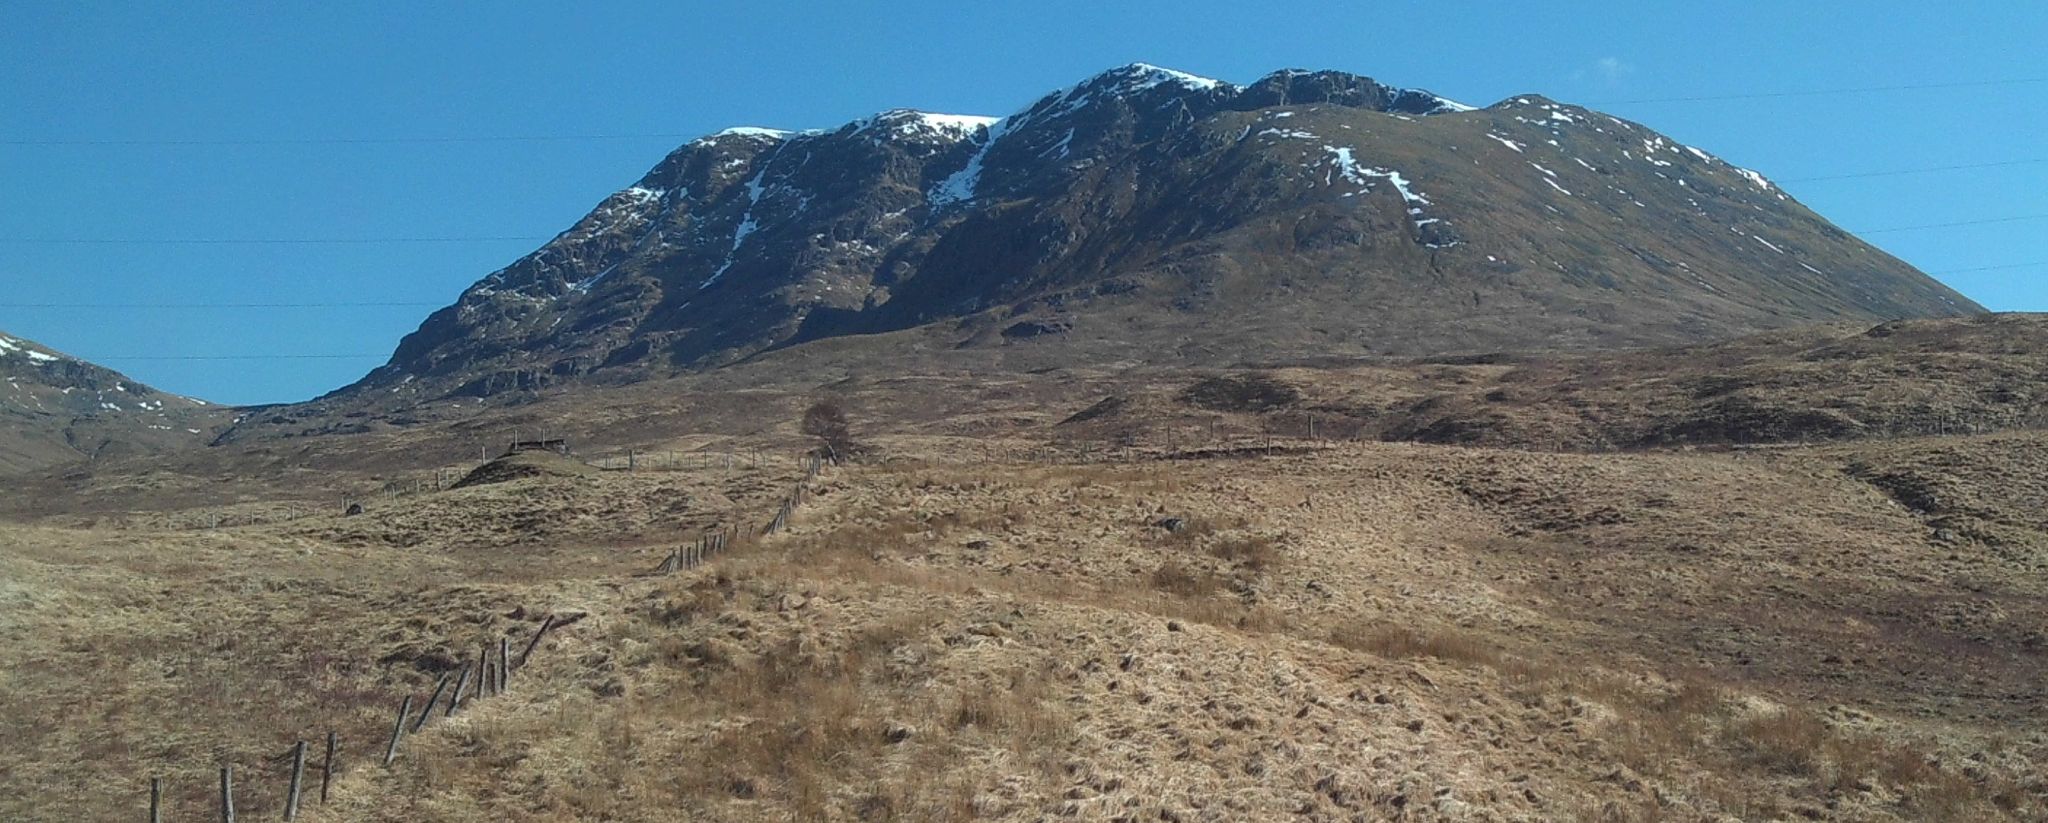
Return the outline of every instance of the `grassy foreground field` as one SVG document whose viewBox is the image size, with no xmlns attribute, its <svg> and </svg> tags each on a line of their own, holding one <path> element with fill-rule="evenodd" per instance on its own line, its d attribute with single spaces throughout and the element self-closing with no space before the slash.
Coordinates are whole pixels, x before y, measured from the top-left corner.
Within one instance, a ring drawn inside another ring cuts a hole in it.
<svg viewBox="0 0 2048 823">
<path fill-rule="evenodd" d="M 1551 454 L 1438 446 L 1282 441 L 1004 459 L 986 438 L 878 437 L 873 461 L 826 471 L 790 529 L 675 576 L 638 577 L 695 529 L 766 518 L 797 475 L 795 461 L 668 472 L 565 474 L 375 498 L 368 512 L 173 530 L 140 517 L 0 526 L 0 820 L 144 820 L 148 777 L 165 777 L 172 820 L 209 819 L 217 765 L 237 764 L 245 819 L 276 819 L 290 742 L 340 730 L 346 767 L 325 807 L 310 801 L 302 820 L 381 821 L 1126 819 L 1131 820 L 2034 820 L 2046 817 L 2048 538 L 2038 515 L 2048 437 L 2012 433 L 1722 453 Z M 510 690 L 409 738 L 393 768 L 374 765 L 400 696 L 423 699 L 441 673 L 499 634 L 526 635 L 549 613 L 583 617 L 549 636 Z"/>
</svg>

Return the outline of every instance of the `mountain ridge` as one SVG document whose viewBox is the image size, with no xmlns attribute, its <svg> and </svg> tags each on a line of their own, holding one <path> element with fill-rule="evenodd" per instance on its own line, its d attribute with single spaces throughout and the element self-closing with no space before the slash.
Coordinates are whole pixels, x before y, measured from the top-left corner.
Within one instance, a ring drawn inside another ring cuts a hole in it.
<svg viewBox="0 0 2048 823">
<path fill-rule="evenodd" d="M 208 441 L 217 430 L 219 407 L 201 400 L 160 391 L 106 367 L 75 358 L 38 343 L 0 332 L 0 420 L 0 473 L 35 469 L 75 460 L 157 452 Z"/>
<path fill-rule="evenodd" d="M 761 351 L 829 338 L 954 321 L 960 346 L 1065 345 L 1080 336 L 1147 327 L 1113 344 L 1142 359 L 1179 360 L 1190 332 L 1243 331 L 1298 315 L 1328 327 L 1314 341 L 1233 335 L 1255 353 L 1297 353 L 1325 345 L 1356 353 L 1423 354 L 1506 348 L 1601 348 L 1693 342 L 1800 323 L 1976 313 L 1981 307 L 1815 216 L 1762 176 L 1625 120 L 1523 94 L 1480 108 L 1343 72 L 1287 69 L 1242 86 L 1134 63 L 1052 92 L 1002 119 L 891 109 L 823 131 L 730 128 L 688 142 L 536 251 L 482 279 L 401 342 L 390 362 L 329 397 L 397 402 L 526 391 L 564 381 L 624 382 L 738 361 Z M 1733 236 L 1701 236 L 1702 221 Z"/>
</svg>

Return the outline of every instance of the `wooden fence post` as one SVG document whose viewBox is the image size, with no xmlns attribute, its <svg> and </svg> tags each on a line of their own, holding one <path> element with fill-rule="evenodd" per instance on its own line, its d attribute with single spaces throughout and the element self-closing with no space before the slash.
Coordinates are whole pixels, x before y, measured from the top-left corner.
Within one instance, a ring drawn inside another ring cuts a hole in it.
<svg viewBox="0 0 2048 823">
<path fill-rule="evenodd" d="M 448 703 L 445 715 L 452 716 L 458 709 L 469 682 L 473 664 L 466 661 L 456 678 L 453 692 Z"/>
<path fill-rule="evenodd" d="M 320 802 L 324 806 L 328 799 L 330 782 L 334 772 L 335 760 L 338 739 L 335 731 L 330 730 L 327 734 L 325 752 L 322 768 L 322 779 L 320 793 Z"/>
<path fill-rule="evenodd" d="M 555 616 L 549 613 L 543 623 L 528 642 L 518 659 L 517 668 L 523 668 L 527 663 L 530 656 L 546 633 L 553 625 L 555 621 Z"/>
<path fill-rule="evenodd" d="M 161 810 L 161 800 L 162 796 L 161 785 L 161 779 L 153 776 L 150 781 L 149 812 L 149 823 L 162 823 Z"/>
<path fill-rule="evenodd" d="M 233 801 L 233 774 L 231 765 L 223 765 L 220 770 L 220 795 L 219 800 L 222 823 L 235 823 L 235 811 Z"/>
<path fill-rule="evenodd" d="M 413 697 L 409 694 L 404 698 L 394 725 L 383 761 L 384 765 L 388 767 L 395 759 L 400 741 L 404 731 L 404 723 L 406 716 L 410 713 Z"/>
<path fill-rule="evenodd" d="M 493 696 L 493 682 L 491 671 L 490 645 L 486 641 L 479 656 L 476 696 L 479 700 Z"/>
<path fill-rule="evenodd" d="M 426 702 L 413 727 L 412 731 L 416 733 L 422 729 L 432 714 L 434 707 L 450 682 L 450 676 L 444 672 L 439 678 L 435 688 Z"/>
<path fill-rule="evenodd" d="M 301 797 L 306 745 L 305 740 L 296 741 L 293 751 L 292 765 L 283 817 L 286 822 L 296 820 Z"/>
<path fill-rule="evenodd" d="M 498 666 L 499 692 L 503 692 L 509 679 L 509 638 L 501 635 L 498 645 L 499 652 L 498 657 Z"/>
</svg>

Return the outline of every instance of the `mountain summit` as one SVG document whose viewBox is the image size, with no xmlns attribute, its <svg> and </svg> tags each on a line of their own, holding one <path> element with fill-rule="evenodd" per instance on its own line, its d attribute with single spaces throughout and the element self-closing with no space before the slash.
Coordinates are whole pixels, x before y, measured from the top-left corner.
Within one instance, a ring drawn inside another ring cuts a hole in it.
<svg viewBox="0 0 2048 823">
<path fill-rule="evenodd" d="M 1586 349 L 1689 342 L 1818 321 L 1952 315 L 1982 311 L 1964 297 L 1830 224 L 1760 176 L 1628 121 L 1526 94 L 1481 109 L 1344 72 L 1283 70 L 1243 86 L 1135 63 L 1096 75 L 999 119 L 895 109 L 827 130 L 728 129 L 687 143 L 541 248 L 482 279 L 404 339 L 390 361 L 348 389 L 400 401 L 527 390 L 565 379 L 619 382 L 735 362 L 764 351 L 840 336 L 922 328 L 946 346 L 1038 352 L 1057 362 L 1229 363 L 1247 359 L 1370 354 L 1411 355 L 1510 349 Z"/>
</svg>

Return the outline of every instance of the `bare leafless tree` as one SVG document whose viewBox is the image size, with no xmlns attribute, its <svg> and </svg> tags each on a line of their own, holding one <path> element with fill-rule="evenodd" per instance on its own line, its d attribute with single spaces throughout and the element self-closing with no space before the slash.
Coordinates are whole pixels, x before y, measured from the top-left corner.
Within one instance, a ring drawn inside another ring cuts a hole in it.
<svg viewBox="0 0 2048 823">
<path fill-rule="evenodd" d="M 837 398 L 828 397 L 814 402 L 804 413 L 800 428 L 805 435 L 815 437 L 820 441 L 819 453 L 831 462 L 838 463 L 853 459 L 863 450 L 861 444 L 853 437 L 850 421 L 844 406 Z"/>
</svg>

